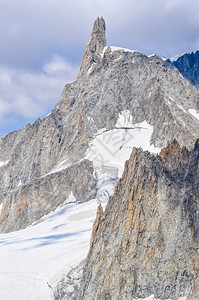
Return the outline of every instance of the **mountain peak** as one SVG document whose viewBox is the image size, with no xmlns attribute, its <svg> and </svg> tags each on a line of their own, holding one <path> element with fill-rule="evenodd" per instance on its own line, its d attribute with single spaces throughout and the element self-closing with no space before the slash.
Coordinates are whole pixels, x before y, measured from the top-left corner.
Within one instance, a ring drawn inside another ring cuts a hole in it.
<svg viewBox="0 0 199 300">
<path fill-rule="evenodd" d="M 103 51 L 103 50 L 106 45 L 106 34 L 105 36 L 106 26 L 103 17 L 99 18 L 99 16 L 94 23 L 93 29 L 87 44 L 85 48 L 81 66 L 80 69 L 80 73 L 79 71 L 78 77 L 80 77 L 84 71 L 87 71 L 90 66 L 93 62 L 98 62 L 100 59 L 100 55 Z"/>
</svg>

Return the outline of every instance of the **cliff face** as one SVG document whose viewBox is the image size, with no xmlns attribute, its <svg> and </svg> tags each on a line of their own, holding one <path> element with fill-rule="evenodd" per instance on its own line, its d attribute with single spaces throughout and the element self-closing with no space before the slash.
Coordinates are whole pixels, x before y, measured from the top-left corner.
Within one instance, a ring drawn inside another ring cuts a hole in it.
<svg viewBox="0 0 199 300">
<path fill-rule="evenodd" d="M 194 85 L 198 87 L 199 85 L 199 51 L 194 52 L 196 53 L 188 53 L 181 56 L 175 61 L 173 63 L 182 74 L 185 78 L 186 78 Z"/>
<path fill-rule="evenodd" d="M 78 299 L 115 299 L 132 299 L 136 297 L 145 298 L 152 294 L 159 299 L 177 299 L 181 296 L 186 296 L 196 293 L 199 288 L 199 258 L 198 254 L 199 244 L 199 148 L 198 141 L 193 151 L 189 152 L 186 148 L 181 148 L 175 140 L 161 151 L 160 155 L 156 157 L 147 152 L 134 148 L 131 157 L 126 163 L 123 175 L 115 189 L 114 196 L 109 199 L 105 212 L 99 207 L 93 229 L 90 248 L 85 265 L 80 295 Z M 190 299 L 197 299 L 197 294 L 190 296 Z"/>
<path fill-rule="evenodd" d="M 94 170 L 91 162 L 86 160 L 82 162 L 71 166 L 65 170 L 49 174 L 25 185 L 19 187 L 5 196 L 1 216 L 1 227 L 2 231 L 7 232 L 24 228 L 31 224 L 50 212 L 54 210 L 59 206 L 72 202 L 85 202 L 95 197 L 97 192 L 96 179 L 93 175 Z"/>
<path fill-rule="evenodd" d="M 30 124 L 18 131 L 13 132 L 0 140 L 0 204 L 3 203 L 0 218 L 0 231 L 22 228 L 32 222 L 37 221 L 38 217 L 49 212 L 67 200 L 67 195 L 71 192 L 76 193 L 77 201 L 82 201 L 82 193 L 77 193 L 79 182 L 76 177 L 75 172 L 70 174 L 74 183 L 70 192 L 66 192 L 66 197 L 56 198 L 51 197 L 47 206 L 44 194 L 43 176 L 54 173 L 58 175 L 48 176 L 48 180 L 53 182 L 48 185 L 57 187 L 58 182 L 55 177 L 62 177 L 68 180 L 68 167 L 83 161 L 90 146 L 100 130 L 104 129 L 108 132 L 119 129 L 117 122 L 121 112 L 127 110 L 131 117 L 132 124 L 138 124 L 145 121 L 153 129 L 148 141 L 157 147 L 166 146 L 167 142 L 177 138 L 180 144 L 191 148 L 199 135 L 199 120 L 197 116 L 199 101 L 198 90 L 188 82 L 172 64 L 164 61 L 158 56 L 148 57 L 138 52 L 112 47 L 104 47 L 106 43 L 105 30 L 105 23 L 103 18 L 98 18 L 95 22 L 91 36 L 85 50 L 80 73 L 76 81 L 65 86 L 61 97 L 50 115 L 42 120 L 38 119 L 34 124 Z M 86 175 L 89 171 L 88 183 L 84 179 L 87 200 L 93 197 L 90 186 L 94 187 L 93 183 L 97 184 L 92 166 L 86 163 Z M 20 214 L 15 213 L 16 209 L 20 204 L 21 190 L 26 191 L 27 203 L 37 202 L 41 203 L 37 207 L 32 204 L 26 206 L 22 205 Z M 31 213 L 35 217 L 24 219 L 24 215 Z M 122 131 L 135 130 L 121 125 Z M 133 137 L 128 147 L 133 148 L 134 142 Z M 35 186 L 40 186 L 35 194 Z M 9 219 L 9 226 L 4 224 Z"/>
</svg>

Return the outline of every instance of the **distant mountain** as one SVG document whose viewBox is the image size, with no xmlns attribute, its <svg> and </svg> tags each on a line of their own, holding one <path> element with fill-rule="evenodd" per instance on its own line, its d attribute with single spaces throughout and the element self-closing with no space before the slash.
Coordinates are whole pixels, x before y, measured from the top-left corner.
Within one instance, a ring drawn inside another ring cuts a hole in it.
<svg viewBox="0 0 199 300">
<path fill-rule="evenodd" d="M 173 63 L 182 75 L 186 78 L 194 85 L 198 87 L 199 85 L 199 51 L 194 52 L 196 53 L 188 53 L 181 56 L 175 61 L 173 61 Z"/>
</svg>

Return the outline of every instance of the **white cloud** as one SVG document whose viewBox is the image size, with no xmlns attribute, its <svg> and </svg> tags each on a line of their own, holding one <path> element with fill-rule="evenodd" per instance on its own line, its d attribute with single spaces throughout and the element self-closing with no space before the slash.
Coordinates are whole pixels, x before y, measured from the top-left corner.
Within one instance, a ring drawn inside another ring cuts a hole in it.
<svg viewBox="0 0 199 300">
<path fill-rule="evenodd" d="M 10 72 L 5 68 L 2 67 L 0 71 L 0 85 L 6 85 L 4 86 L 10 85 L 12 80 Z"/>
<path fill-rule="evenodd" d="M 4 66 L 0 66 L 0 93 L 1 97 L 0 102 L 0 121 L 7 118 L 13 114 L 26 118 L 35 118 L 41 116 L 49 111 L 55 104 L 58 100 L 65 84 L 74 80 L 78 72 L 79 67 L 73 65 L 59 55 L 55 55 L 52 60 L 45 64 L 40 72 L 36 72 L 18 69 L 9 68 Z"/>
<path fill-rule="evenodd" d="M 3 118 L 5 114 L 9 112 L 10 108 L 10 104 L 5 101 L 4 102 L 1 98 L 0 101 L 0 122 L 2 118 Z"/>
<path fill-rule="evenodd" d="M 53 59 L 49 62 L 43 66 L 43 70 L 46 74 L 55 76 L 57 75 L 61 76 L 60 75 L 64 76 L 62 75 L 66 74 L 73 74 L 74 72 L 74 66 L 69 62 L 68 62 L 58 55 L 54 55 Z"/>
</svg>

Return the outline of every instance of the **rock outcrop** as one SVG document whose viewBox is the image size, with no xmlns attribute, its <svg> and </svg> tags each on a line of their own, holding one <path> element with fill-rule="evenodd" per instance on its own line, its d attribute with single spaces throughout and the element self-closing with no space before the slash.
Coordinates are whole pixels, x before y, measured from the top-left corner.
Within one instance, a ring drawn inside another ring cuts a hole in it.
<svg viewBox="0 0 199 300">
<path fill-rule="evenodd" d="M 102 18 L 97 18 L 97 20 L 95 21 L 91 35 L 85 49 L 83 56 L 82 62 L 78 76 L 79 78 L 85 71 L 86 73 L 93 63 L 97 63 L 101 60 L 101 56 L 106 45 L 106 37 L 105 32 L 106 28 L 104 19 Z"/>
<path fill-rule="evenodd" d="M 37 179 L 25 185 L 19 187 L 5 197 L 0 220 L 1 228 L 3 232 L 8 232 L 24 228 L 31 224 L 50 212 L 54 210 L 59 206 L 72 202 L 85 202 L 95 198 L 97 190 L 97 183 L 96 179 L 93 175 L 94 170 L 91 162 L 86 160 L 73 165 L 62 171 L 52 173 Z"/>
<path fill-rule="evenodd" d="M 134 148 L 131 157 L 126 163 L 124 172 L 122 177 L 116 186 L 114 196 L 109 199 L 105 212 L 99 207 L 93 229 L 90 248 L 85 265 L 80 293 L 78 299 L 85 300 L 103 299 L 112 300 L 140 298 L 145 298 L 152 294 L 159 299 L 177 299 L 181 296 L 189 295 L 190 299 L 196 299 L 199 288 L 199 257 L 198 253 L 199 245 L 199 147 L 198 140 L 193 150 L 189 152 L 185 147 L 181 148 L 175 140 L 160 152 L 160 156 L 153 156 L 148 152 L 144 152 L 140 149 Z"/>
<path fill-rule="evenodd" d="M 54 290 L 54 300 L 78 300 L 78 294 L 81 282 L 81 281 L 83 270 L 84 261 L 82 261 L 78 266 L 70 270 L 68 274 L 62 276 L 61 280 L 60 281 Z"/>
</svg>

